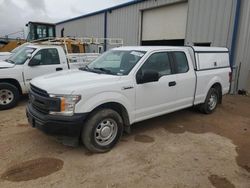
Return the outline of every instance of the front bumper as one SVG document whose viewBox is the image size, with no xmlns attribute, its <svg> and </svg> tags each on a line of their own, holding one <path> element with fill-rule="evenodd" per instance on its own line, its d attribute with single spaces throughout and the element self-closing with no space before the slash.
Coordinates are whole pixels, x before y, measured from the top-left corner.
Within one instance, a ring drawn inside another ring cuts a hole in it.
<svg viewBox="0 0 250 188">
<path fill-rule="evenodd" d="M 52 115 L 44 114 L 34 109 L 30 103 L 29 102 L 26 108 L 26 115 L 30 124 L 32 127 L 37 128 L 47 134 L 57 136 L 68 137 L 75 138 L 79 138 L 79 137 L 81 133 L 82 127 L 87 116 L 87 113 L 77 114 L 72 115 L 74 116 L 64 116 Z"/>
</svg>

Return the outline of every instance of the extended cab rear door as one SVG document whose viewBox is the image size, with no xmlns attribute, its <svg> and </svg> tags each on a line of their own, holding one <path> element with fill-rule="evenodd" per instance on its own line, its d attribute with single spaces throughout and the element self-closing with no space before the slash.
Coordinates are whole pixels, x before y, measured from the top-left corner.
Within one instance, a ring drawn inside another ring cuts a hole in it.
<svg viewBox="0 0 250 188">
<path fill-rule="evenodd" d="M 194 70 L 192 61 L 188 53 L 183 51 L 173 51 L 170 53 L 174 62 L 174 73 L 176 76 L 176 90 L 177 92 L 175 100 L 176 100 L 176 104 L 180 110 L 181 109 L 187 107 L 192 106 L 194 101 L 194 97 L 196 84 L 196 79 L 195 70 Z"/>
<path fill-rule="evenodd" d="M 30 60 L 24 67 L 24 77 L 26 85 L 30 85 L 26 83 L 28 83 L 34 78 L 39 76 L 47 74 L 52 73 L 66 69 L 67 69 L 67 67 L 65 63 L 63 64 L 60 59 L 59 53 L 57 48 L 45 48 L 37 51 Z"/>
</svg>

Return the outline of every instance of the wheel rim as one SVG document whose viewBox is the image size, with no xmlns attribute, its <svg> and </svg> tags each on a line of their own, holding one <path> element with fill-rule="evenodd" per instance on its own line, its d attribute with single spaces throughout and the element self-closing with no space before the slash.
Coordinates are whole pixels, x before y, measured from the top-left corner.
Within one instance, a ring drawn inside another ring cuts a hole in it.
<svg viewBox="0 0 250 188">
<path fill-rule="evenodd" d="M 218 100 L 218 99 L 217 95 L 213 93 L 212 95 L 211 93 L 211 95 L 208 102 L 208 106 L 210 110 L 214 110 L 217 104 Z"/>
<path fill-rule="evenodd" d="M 1 89 L 0 92 L 0 104 L 3 105 L 7 105 L 11 103 L 14 99 L 14 95 L 13 92 L 7 89 Z"/>
<path fill-rule="evenodd" d="M 95 140 L 99 145 L 104 146 L 105 146 L 111 143 L 116 138 L 118 129 L 117 123 L 112 119 L 105 119 L 101 121 L 96 128 L 95 133 Z"/>
</svg>

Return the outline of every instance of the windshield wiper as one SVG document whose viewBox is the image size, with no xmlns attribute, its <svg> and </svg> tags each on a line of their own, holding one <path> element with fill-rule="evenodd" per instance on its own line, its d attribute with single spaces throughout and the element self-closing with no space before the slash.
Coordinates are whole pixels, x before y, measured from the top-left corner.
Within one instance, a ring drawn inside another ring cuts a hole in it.
<svg viewBox="0 0 250 188">
<path fill-rule="evenodd" d="M 84 67 L 79 68 L 79 70 L 85 70 L 90 71 L 90 67 L 89 69 L 88 65 L 87 65 Z"/>
<path fill-rule="evenodd" d="M 79 68 L 79 70 L 91 72 L 100 74 L 102 72 L 100 70 L 92 69 L 87 66 L 89 65 L 87 65 L 84 67 Z"/>
<path fill-rule="evenodd" d="M 13 64 L 16 64 L 13 60 L 9 59 L 6 60 L 6 61 Z"/>
<path fill-rule="evenodd" d="M 103 68 L 93 68 L 93 69 L 88 67 L 88 65 L 82 68 L 79 68 L 79 70 L 87 71 L 96 73 L 101 74 L 99 73 L 113 74 L 115 74 L 113 72 L 107 69 Z"/>
<path fill-rule="evenodd" d="M 104 73 L 110 74 L 114 74 L 112 71 L 104 68 L 94 68 L 94 70 L 96 70 L 100 71 Z"/>
</svg>

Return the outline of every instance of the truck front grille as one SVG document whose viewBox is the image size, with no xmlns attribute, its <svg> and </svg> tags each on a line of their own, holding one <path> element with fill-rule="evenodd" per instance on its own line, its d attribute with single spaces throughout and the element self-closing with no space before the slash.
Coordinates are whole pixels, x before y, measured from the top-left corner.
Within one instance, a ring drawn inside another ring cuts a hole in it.
<svg viewBox="0 0 250 188">
<path fill-rule="evenodd" d="M 31 85 L 31 88 L 29 94 L 29 101 L 34 109 L 35 109 L 40 112 L 44 114 L 48 114 L 50 111 L 54 111 L 55 112 L 60 111 L 60 99 L 56 98 L 53 98 L 49 97 L 49 95 L 46 91 L 39 88 L 33 85 Z"/>
<path fill-rule="evenodd" d="M 32 91 L 35 93 L 45 97 L 49 97 L 49 95 L 46 91 L 39 88 L 31 84 L 30 85 L 31 92 Z"/>
</svg>

